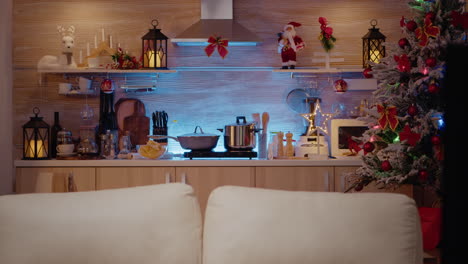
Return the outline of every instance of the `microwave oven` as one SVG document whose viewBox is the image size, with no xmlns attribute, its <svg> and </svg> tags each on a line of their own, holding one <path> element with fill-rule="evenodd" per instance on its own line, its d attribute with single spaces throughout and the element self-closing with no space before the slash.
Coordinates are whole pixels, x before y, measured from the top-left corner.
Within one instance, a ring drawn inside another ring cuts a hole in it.
<svg viewBox="0 0 468 264">
<path fill-rule="evenodd" d="M 336 158 L 345 157 L 349 157 L 350 152 L 348 141 L 352 137 L 361 137 L 366 130 L 368 130 L 368 126 L 365 122 L 355 119 L 332 119 L 331 122 L 330 145 L 331 145 L 330 149 L 331 155 Z M 356 156 L 362 155 L 362 149 Z"/>
</svg>

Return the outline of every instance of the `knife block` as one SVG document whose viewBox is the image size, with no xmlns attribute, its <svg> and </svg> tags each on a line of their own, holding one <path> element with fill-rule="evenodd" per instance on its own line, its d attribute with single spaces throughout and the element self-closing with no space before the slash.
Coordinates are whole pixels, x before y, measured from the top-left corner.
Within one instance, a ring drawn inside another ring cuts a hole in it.
<svg viewBox="0 0 468 264">
<path fill-rule="evenodd" d="M 167 127 L 153 127 L 152 135 L 162 135 L 166 136 L 168 135 L 168 131 Z M 168 140 L 169 139 L 165 138 L 163 139 L 153 139 L 154 141 L 162 144 L 166 144 L 167 146 Z"/>
</svg>

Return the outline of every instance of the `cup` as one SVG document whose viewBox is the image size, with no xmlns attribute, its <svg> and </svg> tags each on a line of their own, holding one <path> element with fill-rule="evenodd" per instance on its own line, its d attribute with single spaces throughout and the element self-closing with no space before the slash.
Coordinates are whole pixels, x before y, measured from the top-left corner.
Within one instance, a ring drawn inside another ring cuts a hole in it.
<svg viewBox="0 0 468 264">
<path fill-rule="evenodd" d="M 67 94 L 71 91 L 72 85 L 73 84 L 67 83 L 59 83 L 59 94 Z"/>
<path fill-rule="evenodd" d="M 61 145 L 57 145 L 56 149 L 58 153 L 65 154 L 69 154 L 73 153 L 75 146 L 74 144 L 59 144 Z"/>
<path fill-rule="evenodd" d="M 83 77 L 79 77 L 79 81 L 78 81 L 81 94 L 82 93 L 88 93 L 91 88 L 92 81 L 89 79 Z"/>
</svg>

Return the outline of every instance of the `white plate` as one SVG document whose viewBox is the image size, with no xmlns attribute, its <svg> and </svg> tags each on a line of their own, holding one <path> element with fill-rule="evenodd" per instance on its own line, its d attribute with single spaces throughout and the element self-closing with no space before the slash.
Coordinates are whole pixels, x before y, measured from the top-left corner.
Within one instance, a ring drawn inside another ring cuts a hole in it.
<svg viewBox="0 0 468 264">
<path fill-rule="evenodd" d="M 71 153 L 57 153 L 57 156 L 64 157 L 68 157 L 73 156 L 77 154 L 78 153 L 75 152 Z"/>
</svg>

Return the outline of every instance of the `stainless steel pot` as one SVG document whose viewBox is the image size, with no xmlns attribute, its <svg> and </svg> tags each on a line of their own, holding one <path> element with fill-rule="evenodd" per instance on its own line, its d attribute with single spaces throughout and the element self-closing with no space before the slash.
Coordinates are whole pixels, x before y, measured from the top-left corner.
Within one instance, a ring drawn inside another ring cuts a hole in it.
<svg viewBox="0 0 468 264">
<path fill-rule="evenodd" d="M 227 150 L 250 150 L 256 147 L 256 133 L 260 131 L 257 129 L 255 123 L 252 122 L 247 124 L 245 116 L 237 116 L 235 124 L 226 125 L 224 129 L 224 145 Z M 218 130 L 223 131 L 223 128 Z"/>
<path fill-rule="evenodd" d="M 147 137 L 155 139 L 169 138 L 173 139 L 179 142 L 182 148 L 192 150 L 205 151 L 209 151 L 216 147 L 219 137 L 219 135 L 204 133 L 201 127 L 197 126 L 196 127 L 193 133 L 186 134 L 179 136 L 175 137 L 163 135 L 151 135 Z M 198 128 L 200 129 L 200 133 L 197 133 Z"/>
</svg>

